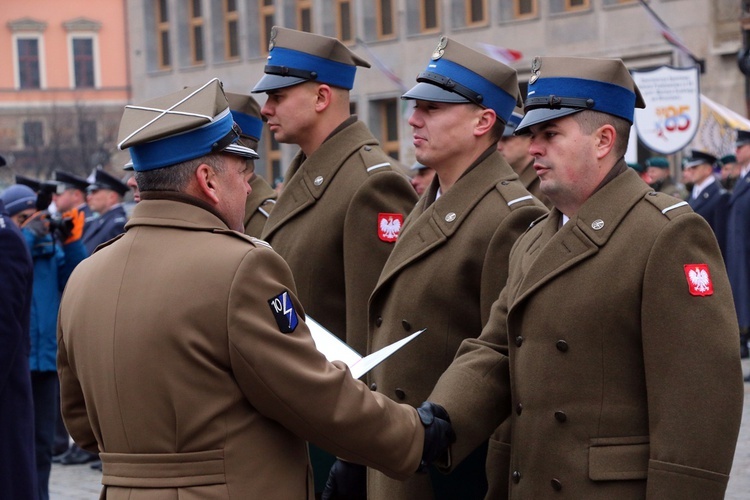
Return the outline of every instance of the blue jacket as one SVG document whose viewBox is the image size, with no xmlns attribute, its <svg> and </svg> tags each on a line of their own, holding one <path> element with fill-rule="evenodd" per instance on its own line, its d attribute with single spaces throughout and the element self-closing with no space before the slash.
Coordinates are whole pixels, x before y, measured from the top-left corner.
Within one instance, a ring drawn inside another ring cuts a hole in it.
<svg viewBox="0 0 750 500">
<path fill-rule="evenodd" d="M 2 201 L 0 201 L 0 444 L 0 494 L 3 498 L 34 499 L 38 497 L 34 445 L 34 427 L 33 404 L 29 371 L 29 319 L 32 291 L 32 263 L 28 250 L 18 229 L 8 216 Z"/>
<path fill-rule="evenodd" d="M 83 242 L 89 255 L 92 254 L 98 245 L 107 241 L 124 232 L 124 227 L 127 220 L 127 216 L 121 203 L 110 209 L 108 212 L 86 224 L 83 237 Z"/>
<path fill-rule="evenodd" d="M 37 236 L 25 227 L 22 232 L 32 256 L 34 271 L 30 326 L 31 350 L 29 360 L 30 371 L 56 371 L 57 339 L 56 341 L 57 316 L 62 292 L 69 277 L 76 265 L 88 255 L 81 240 L 65 245 L 56 242 L 51 235 Z"/>
<path fill-rule="evenodd" d="M 722 187 L 718 181 L 714 181 L 705 188 L 695 200 L 691 195 L 687 200 L 692 209 L 707 220 L 715 235 L 722 253 L 722 255 L 726 256 L 726 232 L 727 210 L 730 194 Z"/>
<path fill-rule="evenodd" d="M 729 199 L 727 225 L 725 262 L 732 290 L 740 328 L 745 329 L 750 327 L 750 175 L 738 180 Z"/>
</svg>

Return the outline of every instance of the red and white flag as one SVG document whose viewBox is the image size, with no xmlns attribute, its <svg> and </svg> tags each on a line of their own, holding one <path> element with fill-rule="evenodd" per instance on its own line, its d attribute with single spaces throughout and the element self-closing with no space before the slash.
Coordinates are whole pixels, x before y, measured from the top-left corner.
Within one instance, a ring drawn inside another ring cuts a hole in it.
<svg viewBox="0 0 750 500">
<path fill-rule="evenodd" d="M 484 43 L 478 42 L 476 45 L 483 49 L 488 56 L 501 62 L 508 65 L 521 59 L 522 59 L 523 55 L 520 51 L 504 47 Z"/>
</svg>

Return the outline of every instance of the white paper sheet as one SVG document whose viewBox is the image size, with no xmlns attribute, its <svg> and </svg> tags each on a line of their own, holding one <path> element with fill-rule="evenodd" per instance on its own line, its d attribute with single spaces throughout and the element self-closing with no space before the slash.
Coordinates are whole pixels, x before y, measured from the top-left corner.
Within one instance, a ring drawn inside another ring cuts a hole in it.
<svg viewBox="0 0 750 500">
<path fill-rule="evenodd" d="M 422 329 L 367 356 L 363 357 L 316 321 L 308 316 L 305 320 L 318 350 L 330 361 L 338 360 L 343 362 L 349 367 L 353 377 L 359 379 L 377 365 L 426 330 Z"/>
</svg>

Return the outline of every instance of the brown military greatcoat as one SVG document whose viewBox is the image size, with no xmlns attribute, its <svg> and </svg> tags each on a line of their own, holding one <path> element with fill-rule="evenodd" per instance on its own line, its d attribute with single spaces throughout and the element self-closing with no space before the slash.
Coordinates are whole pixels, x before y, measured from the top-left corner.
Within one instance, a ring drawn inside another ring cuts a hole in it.
<svg viewBox="0 0 750 500">
<path fill-rule="evenodd" d="M 373 370 L 369 376 L 371 387 L 393 399 L 417 407 L 427 398 L 442 372 L 449 366 L 463 338 L 477 337 L 489 316 L 490 307 L 498 297 L 507 277 L 508 254 L 517 237 L 529 227 L 530 223 L 548 211 L 521 184 L 512 169 L 494 148 L 467 170 L 449 190 L 434 202 L 439 183 L 436 177 L 407 220 L 402 233 L 384 268 L 369 305 L 368 353 L 377 350 L 419 329 L 427 328 L 426 332 Z M 420 475 L 403 482 L 393 480 L 376 471 L 370 470 L 368 484 L 370 499 L 433 498 L 429 476 Z"/>
<path fill-rule="evenodd" d="M 123 236 L 100 249 L 76 268 L 65 290 L 59 318 L 58 358 L 63 416 L 71 435 L 82 448 L 99 452 L 103 463 L 103 499 L 176 499 L 314 498 L 306 439 L 345 458 L 379 468 L 398 478 L 417 470 L 422 451 L 422 426 L 414 408 L 396 404 L 357 381 L 339 364 L 330 364 L 315 348 L 294 291 L 293 277 L 284 261 L 264 243 L 228 229 L 219 217 L 195 204 L 165 199 L 145 199 L 138 204 Z M 288 332 L 292 305 L 298 317 L 298 325 Z M 279 314 L 273 313 L 277 298 Z"/>
<path fill-rule="evenodd" d="M 311 156 L 306 158 L 301 152 L 296 156 L 287 173 L 284 188 L 267 222 L 262 235 L 289 264 L 297 286 L 299 297 L 309 315 L 362 354 L 366 350 L 367 302 L 394 243 L 380 238 L 379 221 L 381 214 L 397 214 L 405 220 L 418 198 L 405 176 L 391 167 L 392 159 L 381 150 L 377 141 L 362 122 L 349 120 L 322 144 Z"/>
<path fill-rule="evenodd" d="M 277 194 L 275 190 L 269 185 L 267 181 L 256 174 L 250 182 L 251 192 L 248 196 L 246 201 L 244 222 L 245 234 L 258 238 L 260 238 L 264 226 L 276 202 Z"/>
<path fill-rule="evenodd" d="M 707 223 L 684 203 L 653 191 L 628 169 L 597 191 L 563 227 L 557 210 L 528 230 L 511 250 L 509 279 L 480 338 L 464 341 L 453 364 L 441 378 L 430 398 L 446 407 L 459 438 L 452 449 L 453 464 L 488 435 L 507 414 L 511 419 L 510 498 L 621 499 L 722 499 L 733 459 L 742 410 L 743 390 L 737 343 L 738 329 L 730 289 L 719 248 Z"/>
</svg>

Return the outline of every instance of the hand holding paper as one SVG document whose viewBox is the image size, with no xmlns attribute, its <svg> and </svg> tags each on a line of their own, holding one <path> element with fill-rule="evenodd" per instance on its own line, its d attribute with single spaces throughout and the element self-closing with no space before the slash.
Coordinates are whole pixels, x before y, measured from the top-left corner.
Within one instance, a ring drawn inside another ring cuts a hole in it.
<svg viewBox="0 0 750 500">
<path fill-rule="evenodd" d="M 305 321 L 310 330 L 312 336 L 318 350 L 330 361 L 338 360 L 343 362 L 349 367 L 353 377 L 358 379 L 427 329 L 422 329 L 367 356 L 363 357 L 317 322 L 308 316 Z"/>
</svg>

